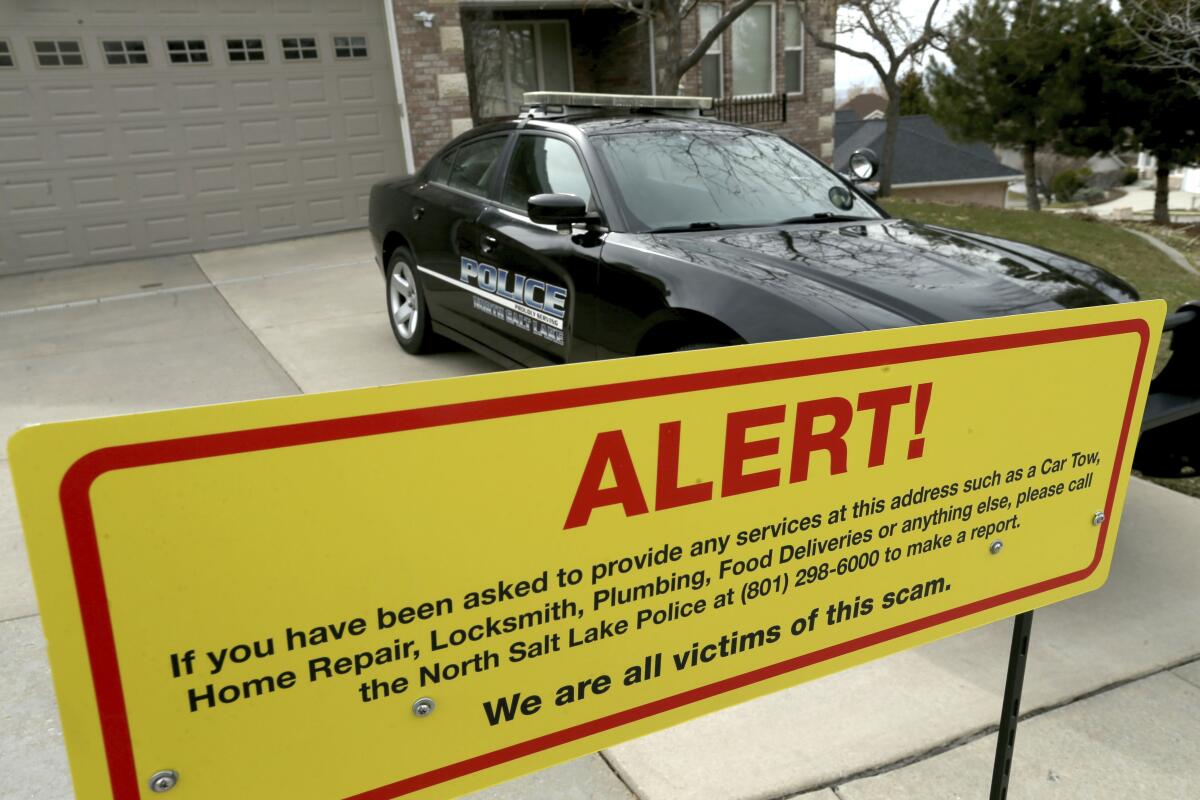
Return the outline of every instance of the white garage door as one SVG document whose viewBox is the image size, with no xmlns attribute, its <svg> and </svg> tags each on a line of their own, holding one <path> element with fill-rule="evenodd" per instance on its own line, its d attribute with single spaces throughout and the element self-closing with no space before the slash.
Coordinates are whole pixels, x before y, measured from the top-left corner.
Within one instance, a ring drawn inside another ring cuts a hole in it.
<svg viewBox="0 0 1200 800">
<path fill-rule="evenodd" d="M 175 252 L 216 248 L 364 225 L 370 185 L 382 177 L 403 172 L 403 150 L 382 1 L 375 0 L 0 0 L 0 274 Z"/>
</svg>

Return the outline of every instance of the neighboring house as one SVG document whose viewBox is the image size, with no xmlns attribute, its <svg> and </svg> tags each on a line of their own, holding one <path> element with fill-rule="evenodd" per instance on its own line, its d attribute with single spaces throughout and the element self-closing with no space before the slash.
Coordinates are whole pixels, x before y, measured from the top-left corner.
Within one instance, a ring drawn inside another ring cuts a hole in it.
<svg viewBox="0 0 1200 800">
<path fill-rule="evenodd" d="M 893 196 L 947 203 L 966 203 L 985 206 L 1004 207 L 1008 184 L 1022 176 L 1021 171 L 1002 165 L 989 146 L 983 143 L 963 143 L 952 140 L 941 126 L 926 114 L 900 117 L 892 173 Z M 882 157 L 885 121 L 851 119 L 849 111 L 839 111 L 835 131 L 836 146 L 834 164 L 836 169 L 846 172 L 849 157 L 856 149 L 869 148 Z"/>
<path fill-rule="evenodd" d="M 517 114 L 524 91 L 545 90 L 635 94 L 672 93 L 667 87 L 657 87 L 654 66 L 661 54 L 652 52 L 651 42 L 659 38 L 648 20 L 604 0 L 431 0 L 396 4 L 408 114 L 418 166 L 451 138 L 484 121 Z M 718 116 L 780 133 L 828 161 L 833 154 L 834 57 L 816 49 L 806 37 L 799 4 L 792 0 L 766 0 L 750 8 L 718 39 L 699 65 L 684 77 L 680 93 L 722 97 Z M 722 3 L 704 3 L 686 19 L 683 48 L 686 53 L 721 14 Z M 808 4 L 808 21 L 824 25 L 830 37 L 835 5 L 829 0 Z"/>
<path fill-rule="evenodd" d="M 887 98 L 877 94 L 868 92 L 855 95 L 837 108 L 839 118 L 843 118 L 843 113 L 854 116 L 844 118 L 863 120 L 877 120 L 886 118 Z"/>
<path fill-rule="evenodd" d="M 218 248 L 360 227 L 365 224 L 370 186 L 382 178 L 412 171 L 449 140 L 478 122 L 516 113 L 524 91 L 541 89 L 648 93 L 654 91 L 651 25 L 606 0 L 210 0 L 59 0 L 53 4 L 0 0 L 0 274 Z M 832 157 L 834 57 L 808 45 L 796 2 L 767 0 L 751 8 L 684 79 L 682 91 L 722 96 L 722 113 L 779 132 L 829 161 Z M 688 49 L 720 9 L 715 3 L 690 16 L 684 44 Z M 833 0 L 820 0 L 808 12 L 832 38 Z"/>
</svg>

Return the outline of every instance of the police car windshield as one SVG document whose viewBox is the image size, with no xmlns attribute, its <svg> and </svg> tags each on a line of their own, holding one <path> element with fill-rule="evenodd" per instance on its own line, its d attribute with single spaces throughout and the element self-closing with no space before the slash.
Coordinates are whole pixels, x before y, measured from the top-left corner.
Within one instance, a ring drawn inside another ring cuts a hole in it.
<svg viewBox="0 0 1200 800">
<path fill-rule="evenodd" d="M 859 197 L 848 191 L 844 182 L 806 154 L 776 136 L 737 129 L 711 130 L 664 130 L 594 135 L 590 138 L 609 171 L 634 226 L 642 231 L 686 230 L 695 223 L 712 223 L 732 227 L 782 224 L 786 221 L 836 219 L 850 215 L 863 219 L 877 219 L 881 216 Z"/>
</svg>

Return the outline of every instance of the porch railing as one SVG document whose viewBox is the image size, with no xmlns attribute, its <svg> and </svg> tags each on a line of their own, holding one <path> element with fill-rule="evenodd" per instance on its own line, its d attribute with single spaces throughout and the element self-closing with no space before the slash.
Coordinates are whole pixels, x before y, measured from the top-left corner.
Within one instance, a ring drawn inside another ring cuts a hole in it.
<svg viewBox="0 0 1200 800">
<path fill-rule="evenodd" d="M 714 100 L 714 108 L 717 118 L 723 121 L 747 125 L 756 125 L 764 123 L 787 123 L 787 93 L 775 94 L 753 95 L 718 98 Z"/>
</svg>

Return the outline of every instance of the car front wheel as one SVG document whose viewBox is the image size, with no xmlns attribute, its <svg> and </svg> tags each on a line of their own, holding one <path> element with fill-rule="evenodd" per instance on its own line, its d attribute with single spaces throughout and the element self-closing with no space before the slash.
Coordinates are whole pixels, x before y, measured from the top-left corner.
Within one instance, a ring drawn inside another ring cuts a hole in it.
<svg viewBox="0 0 1200 800">
<path fill-rule="evenodd" d="M 433 349 L 433 336 L 424 295 L 417 278 L 417 272 L 411 255 L 405 248 L 398 248 L 391 257 L 387 273 L 387 303 L 389 319 L 394 336 L 404 350 L 412 354 L 426 353 Z"/>
</svg>

